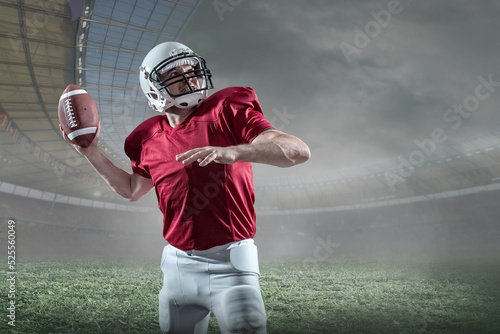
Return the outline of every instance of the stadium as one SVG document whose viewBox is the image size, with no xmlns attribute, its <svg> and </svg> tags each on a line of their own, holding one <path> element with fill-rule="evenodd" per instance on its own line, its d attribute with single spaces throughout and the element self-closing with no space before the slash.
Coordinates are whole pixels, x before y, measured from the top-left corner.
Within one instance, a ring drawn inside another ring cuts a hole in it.
<svg viewBox="0 0 500 334">
<path fill-rule="evenodd" d="M 194 26 L 206 23 L 198 17 L 205 13 L 226 31 L 240 27 L 236 22 L 269 5 L 257 5 L 239 1 L 138 1 L 134 0 L 83 1 L 0 1 L 0 214 L 2 218 L 0 245 L 5 277 L 17 277 L 2 297 L 2 333 L 161 333 L 158 326 L 157 295 L 161 287 L 160 254 L 166 242 L 162 236 L 162 218 L 154 191 L 137 202 L 128 202 L 113 192 L 88 163 L 61 136 L 57 112 L 59 97 L 70 82 L 85 88 L 97 103 L 101 125 L 99 148 L 108 159 L 124 170 L 132 170 L 122 147 L 126 137 L 140 122 L 157 114 L 149 108 L 138 82 L 139 67 L 146 53 L 158 43 L 168 40 L 189 40 Z M 500 129 L 493 116 L 483 131 L 469 131 L 461 136 L 453 136 L 469 120 L 464 117 L 446 137 L 421 130 L 419 138 L 443 139 L 412 141 L 403 149 L 334 167 L 301 167 L 295 173 L 254 165 L 257 224 L 256 242 L 261 263 L 261 283 L 268 316 L 268 333 L 492 333 L 500 331 L 500 264 Z M 301 133 L 296 117 L 282 118 L 293 102 L 268 102 L 269 114 L 286 131 Z M 306 143 L 311 138 L 312 158 L 334 148 L 318 144 L 324 134 L 311 131 L 304 135 Z M 498 114 L 498 98 L 484 101 L 486 109 Z M 245 77 L 222 77 L 221 83 L 245 84 Z M 259 90 L 257 79 L 247 76 L 266 106 L 265 89 Z M 463 86 L 463 92 L 473 92 L 478 83 L 477 78 Z M 392 20 L 412 21 L 406 9 Z M 434 130 L 446 127 L 446 119 L 432 122 Z M 209 333 L 219 332 L 215 318 L 210 321 Z M 372 36 L 372 45 L 384 38 L 383 31 Z M 201 42 L 199 47 L 214 56 L 217 52 Z M 442 104 L 438 117 L 453 103 Z M 374 10 L 386 5 L 382 0 Z"/>
</svg>

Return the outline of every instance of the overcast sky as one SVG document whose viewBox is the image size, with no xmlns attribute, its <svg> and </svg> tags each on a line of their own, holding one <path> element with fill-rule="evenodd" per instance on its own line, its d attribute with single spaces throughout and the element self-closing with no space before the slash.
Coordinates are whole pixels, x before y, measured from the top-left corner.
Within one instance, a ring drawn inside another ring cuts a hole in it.
<svg viewBox="0 0 500 334">
<path fill-rule="evenodd" d="M 500 128 L 500 69 L 499 60 L 500 40 L 498 36 L 500 8 L 498 1 L 385 0 L 381 1 L 281 0 L 205 0 L 180 39 L 206 59 L 217 89 L 229 86 L 252 86 L 256 91 L 265 113 L 275 127 L 302 139 L 312 148 L 312 159 L 304 165 L 293 168 L 286 175 L 317 173 L 367 164 L 401 155 L 407 156 L 417 148 L 414 140 L 430 140 L 434 129 L 441 129 L 445 144 L 467 139 Z M 280 169 L 257 166 L 256 176 L 283 173 Z M 480 87 L 479 75 L 487 81 L 499 82 L 498 86 Z M 471 112 L 462 108 L 462 113 L 447 110 L 466 102 Z"/>
</svg>

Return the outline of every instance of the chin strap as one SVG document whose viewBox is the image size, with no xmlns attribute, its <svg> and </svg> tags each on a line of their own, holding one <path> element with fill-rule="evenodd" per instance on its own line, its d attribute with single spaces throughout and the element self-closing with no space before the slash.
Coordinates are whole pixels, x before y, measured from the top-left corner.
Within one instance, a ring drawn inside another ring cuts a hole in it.
<svg viewBox="0 0 500 334">
<path fill-rule="evenodd" d="M 154 104 L 149 101 L 149 106 L 154 110 L 158 112 L 162 113 L 171 107 L 174 106 L 181 109 L 188 109 L 198 105 L 202 103 L 206 98 L 206 94 L 199 92 L 193 93 L 177 98 L 169 103 L 165 98 L 159 97 L 162 102 L 160 107 Z"/>
<path fill-rule="evenodd" d="M 206 99 L 206 95 L 202 93 L 198 92 L 196 93 L 192 93 L 175 99 L 174 101 L 174 105 L 182 109 L 187 109 L 195 106 L 199 104 L 204 100 Z"/>
</svg>

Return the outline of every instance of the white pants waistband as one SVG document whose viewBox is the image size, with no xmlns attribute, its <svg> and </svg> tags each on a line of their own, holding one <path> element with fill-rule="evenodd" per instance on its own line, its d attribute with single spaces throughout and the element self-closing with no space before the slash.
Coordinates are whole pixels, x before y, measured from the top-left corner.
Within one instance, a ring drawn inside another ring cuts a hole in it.
<svg viewBox="0 0 500 334">
<path fill-rule="evenodd" d="M 169 244 L 167 247 L 171 247 L 173 249 L 177 251 L 182 252 L 190 256 L 193 255 L 206 255 L 216 253 L 220 251 L 227 250 L 242 245 L 250 244 L 254 244 L 254 240 L 250 238 L 249 239 L 245 239 L 243 240 L 237 241 L 222 245 L 213 247 L 206 250 L 189 250 L 185 251 L 177 248 Z"/>
</svg>

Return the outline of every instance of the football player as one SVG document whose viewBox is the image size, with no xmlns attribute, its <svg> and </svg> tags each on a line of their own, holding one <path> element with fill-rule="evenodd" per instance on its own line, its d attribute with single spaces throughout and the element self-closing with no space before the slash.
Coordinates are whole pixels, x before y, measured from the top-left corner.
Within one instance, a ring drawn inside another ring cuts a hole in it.
<svg viewBox="0 0 500 334">
<path fill-rule="evenodd" d="M 298 138 L 275 129 L 264 116 L 255 92 L 249 87 L 232 87 L 223 89 L 207 97 L 207 91 L 213 87 L 210 72 L 204 59 L 183 44 L 176 42 L 166 42 L 156 46 L 146 55 L 140 68 L 140 85 L 151 107 L 162 114 L 144 121 L 125 140 L 125 152 L 131 161 L 133 173 L 129 173 L 113 165 L 97 148 L 97 136 L 89 148 L 75 147 L 93 166 L 114 191 L 133 202 L 154 188 L 164 220 L 163 234 L 168 244 L 163 250 L 161 268 L 164 274 L 163 286 L 159 294 L 159 317 L 161 330 L 165 333 L 206 333 L 211 312 L 215 315 L 222 333 L 266 333 L 266 315 L 258 281 L 259 269 L 256 246 L 253 241 L 256 229 L 256 217 L 254 207 L 254 192 L 251 162 L 263 163 L 283 167 L 288 167 L 307 161 L 311 155 L 308 146 Z"/>
</svg>

